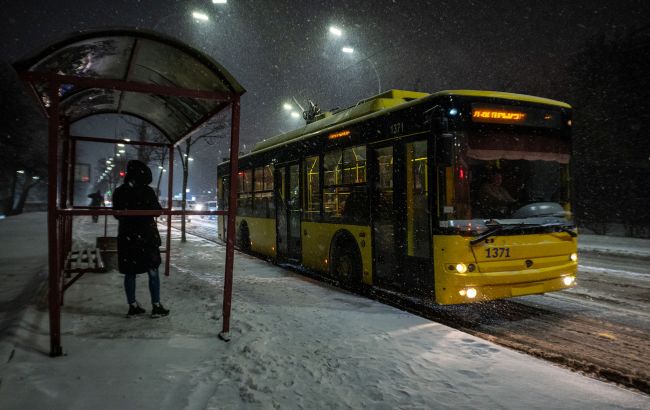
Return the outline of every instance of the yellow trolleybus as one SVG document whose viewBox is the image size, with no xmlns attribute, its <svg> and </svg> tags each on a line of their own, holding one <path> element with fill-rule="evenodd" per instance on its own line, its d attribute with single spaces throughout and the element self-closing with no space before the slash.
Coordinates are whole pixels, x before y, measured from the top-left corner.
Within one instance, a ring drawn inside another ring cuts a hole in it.
<svg viewBox="0 0 650 410">
<path fill-rule="evenodd" d="M 294 264 L 331 276 L 345 287 L 372 286 L 433 297 L 438 304 L 467 303 L 556 291 L 574 286 L 577 268 L 577 231 L 572 221 L 570 196 L 571 108 L 567 103 L 533 96 L 489 91 L 456 90 L 427 93 L 392 90 L 359 102 L 351 108 L 320 114 L 303 128 L 264 140 L 239 159 L 236 229 L 239 249 Z M 219 164 L 220 208 L 227 209 L 230 179 L 228 163 Z M 219 237 L 225 238 L 225 219 L 221 217 Z"/>
</svg>

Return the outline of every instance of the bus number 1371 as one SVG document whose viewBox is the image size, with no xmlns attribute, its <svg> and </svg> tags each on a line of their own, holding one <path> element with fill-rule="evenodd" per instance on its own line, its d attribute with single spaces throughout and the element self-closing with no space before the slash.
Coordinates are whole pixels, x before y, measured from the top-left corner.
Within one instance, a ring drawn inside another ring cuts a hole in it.
<svg viewBox="0 0 650 410">
<path fill-rule="evenodd" d="M 486 258 L 499 258 L 506 257 L 506 258 L 510 257 L 510 248 L 500 247 L 494 247 L 492 248 L 487 248 L 485 249 L 486 253 Z"/>
</svg>

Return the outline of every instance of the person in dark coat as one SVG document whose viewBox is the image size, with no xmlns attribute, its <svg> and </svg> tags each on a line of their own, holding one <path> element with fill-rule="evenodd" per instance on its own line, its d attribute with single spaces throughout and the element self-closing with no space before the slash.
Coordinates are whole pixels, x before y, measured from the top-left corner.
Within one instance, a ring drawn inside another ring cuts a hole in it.
<svg viewBox="0 0 650 410">
<path fill-rule="evenodd" d="M 161 262 L 160 250 L 161 240 L 154 216 L 115 216 L 119 220 L 118 235 L 118 269 L 124 276 L 124 286 L 129 307 L 127 317 L 140 314 L 147 313 L 136 300 L 136 275 L 147 272 L 152 305 L 152 317 L 168 316 L 169 310 L 164 308 L 160 302 L 160 283 L 158 269 Z M 149 185 L 152 181 L 152 174 L 148 166 L 139 160 L 130 160 L 127 165 L 127 171 L 123 184 L 116 189 L 113 195 L 113 210 L 158 210 L 162 209 L 154 191 Z"/>
<path fill-rule="evenodd" d="M 103 206 L 104 201 L 104 197 L 99 190 L 95 192 L 88 195 L 88 197 L 91 200 L 89 206 L 92 207 L 98 207 Z M 94 223 L 98 223 L 98 215 L 92 215 L 92 219 Z"/>
</svg>

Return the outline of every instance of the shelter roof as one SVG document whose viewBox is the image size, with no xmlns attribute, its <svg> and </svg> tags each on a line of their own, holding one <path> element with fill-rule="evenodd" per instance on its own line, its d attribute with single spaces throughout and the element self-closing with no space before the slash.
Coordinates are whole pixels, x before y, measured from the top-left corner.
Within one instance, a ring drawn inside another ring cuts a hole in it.
<svg viewBox="0 0 650 410">
<path fill-rule="evenodd" d="M 177 143 L 214 115 L 226 107 L 246 91 L 221 65 L 205 54 L 179 41 L 155 32 L 136 29 L 117 28 L 91 31 L 74 34 L 49 46 L 37 53 L 13 64 L 21 76 L 30 82 L 43 106 L 47 108 L 51 103 L 48 91 L 48 84 L 59 83 L 59 109 L 61 114 L 69 117 L 71 123 L 96 114 L 117 113 L 131 115 L 142 119 L 159 129 L 171 143 Z"/>
</svg>

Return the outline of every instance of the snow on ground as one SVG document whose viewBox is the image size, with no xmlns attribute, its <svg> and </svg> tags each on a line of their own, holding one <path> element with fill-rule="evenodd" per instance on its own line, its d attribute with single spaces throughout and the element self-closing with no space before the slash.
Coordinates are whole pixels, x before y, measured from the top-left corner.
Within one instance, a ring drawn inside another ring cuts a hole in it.
<svg viewBox="0 0 650 410">
<path fill-rule="evenodd" d="M 54 409 L 204 409 L 271 409 L 369 408 L 373 409 L 502 408 L 650 408 L 649 397 L 600 382 L 379 303 L 340 290 L 242 254 L 236 254 L 231 342 L 220 342 L 224 247 L 192 237 L 184 245 L 174 238 L 172 276 L 162 278 L 162 302 L 172 310 L 170 318 L 123 318 L 126 307 L 119 273 L 88 274 L 67 291 L 62 323 L 65 357 L 49 358 L 48 318 L 43 294 L 28 308 L 20 322 L 2 342 L 14 344 L 10 358 L 0 357 L 0 408 L 5 409 L 43 408 Z M 146 277 L 138 278 L 138 299 L 148 307 Z M 97 234 L 101 226 L 84 221 L 80 226 L 85 235 Z M 35 238 L 44 233 L 36 230 L 24 235 Z M 4 226 L 0 224 L 0 238 L 5 239 Z"/>
<path fill-rule="evenodd" d="M 646 260 L 650 260 L 650 240 L 638 238 L 620 237 L 616 237 L 600 235 L 580 234 L 579 239 L 579 250 L 582 252 L 589 252 L 601 254 L 624 256 L 632 256 Z"/>
</svg>

